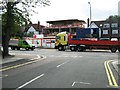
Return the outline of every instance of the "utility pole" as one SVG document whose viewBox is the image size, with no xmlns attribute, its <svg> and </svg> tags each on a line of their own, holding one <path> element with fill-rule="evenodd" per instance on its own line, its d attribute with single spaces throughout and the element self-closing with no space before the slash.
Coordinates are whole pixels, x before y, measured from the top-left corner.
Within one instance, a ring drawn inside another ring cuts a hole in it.
<svg viewBox="0 0 120 90">
<path fill-rule="evenodd" d="M 92 19 L 91 16 L 92 18 L 91 13 L 91 3 L 89 1 L 88 3 L 90 6 L 90 20 L 89 25 L 90 27 L 91 19 Z"/>
</svg>

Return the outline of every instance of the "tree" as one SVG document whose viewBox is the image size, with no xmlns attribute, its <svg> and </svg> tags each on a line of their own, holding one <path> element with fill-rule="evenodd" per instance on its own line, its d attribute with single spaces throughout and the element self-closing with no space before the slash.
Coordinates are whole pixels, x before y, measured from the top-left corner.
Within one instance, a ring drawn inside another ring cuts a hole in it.
<svg viewBox="0 0 120 90">
<path fill-rule="evenodd" d="M 119 22 L 120 24 L 120 16 L 116 15 L 112 16 L 109 16 L 109 18 L 107 18 L 107 21 L 114 22 Z"/>
<path fill-rule="evenodd" d="M 13 11 L 17 13 L 13 14 L 13 22 L 15 23 L 12 23 L 12 27 L 15 27 L 12 29 L 11 36 L 12 37 L 16 37 L 14 36 L 20 37 L 20 36 L 22 33 L 22 26 L 24 26 L 26 21 L 28 21 L 18 12 L 16 12 L 15 10 Z M 3 15 L 2 13 L 2 22 L 3 32 L 6 24 L 7 19 L 7 15 L 6 11 Z"/>
<path fill-rule="evenodd" d="M 29 20 L 29 17 L 31 13 L 29 12 L 31 11 L 35 13 L 36 13 L 34 9 L 35 8 L 38 6 L 43 5 L 43 6 L 50 5 L 50 1 L 48 0 L 2 0 L 4 1 L 0 2 L 0 9 L 2 12 L 2 23 L 3 21 L 2 28 L 2 42 L 3 52 L 3 56 L 8 56 L 9 54 L 9 48 L 8 50 L 9 41 L 13 32 L 14 32 L 17 26 L 18 25 L 22 25 L 22 21 L 21 21 L 23 18 Z M 21 6 L 19 9 L 20 4 Z"/>
<path fill-rule="evenodd" d="M 109 18 L 105 19 L 109 22 L 117 22 L 118 24 L 118 28 L 120 31 L 120 16 L 116 15 L 112 16 L 109 16 Z"/>
<path fill-rule="evenodd" d="M 112 16 L 113 15 L 109 16 L 110 17 L 105 20 L 108 21 L 110 23 L 118 23 L 118 38 L 120 41 L 120 16 L 116 15 Z M 111 27 L 110 26 L 110 28 L 111 28 Z"/>
</svg>

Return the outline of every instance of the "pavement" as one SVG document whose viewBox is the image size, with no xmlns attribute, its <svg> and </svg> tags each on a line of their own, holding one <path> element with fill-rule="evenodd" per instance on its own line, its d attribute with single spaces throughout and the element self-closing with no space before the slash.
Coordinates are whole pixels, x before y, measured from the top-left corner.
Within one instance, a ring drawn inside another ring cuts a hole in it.
<svg viewBox="0 0 120 90">
<path fill-rule="evenodd" d="M 36 55 L 26 54 L 16 54 L 10 53 L 11 56 L 9 56 L 1 60 L 0 61 L 0 65 L 3 65 L 4 64 L 13 62 L 23 60 L 27 60 L 25 59 L 30 60 L 34 60 L 43 58 L 43 56 Z"/>
<path fill-rule="evenodd" d="M 13 62 L 26 59 L 30 60 L 34 60 L 43 58 L 44 56 L 35 55 L 27 54 L 15 54 L 11 53 L 11 56 L 8 56 L 7 58 L 0 60 L 0 65 L 3 65 L 4 64 Z M 117 71 L 119 76 L 120 76 L 120 61 L 119 60 L 115 60 L 111 63 L 113 67 L 116 71 Z"/>
<path fill-rule="evenodd" d="M 112 64 L 113 68 L 117 71 L 119 76 L 120 76 L 120 61 L 118 60 L 116 60 L 112 62 Z"/>
</svg>

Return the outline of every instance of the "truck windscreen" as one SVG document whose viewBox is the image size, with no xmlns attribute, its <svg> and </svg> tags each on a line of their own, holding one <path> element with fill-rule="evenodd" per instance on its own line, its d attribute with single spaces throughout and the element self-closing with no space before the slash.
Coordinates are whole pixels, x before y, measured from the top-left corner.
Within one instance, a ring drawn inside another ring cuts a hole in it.
<svg viewBox="0 0 120 90">
<path fill-rule="evenodd" d="M 60 39 L 60 36 L 56 36 L 56 39 Z"/>
</svg>

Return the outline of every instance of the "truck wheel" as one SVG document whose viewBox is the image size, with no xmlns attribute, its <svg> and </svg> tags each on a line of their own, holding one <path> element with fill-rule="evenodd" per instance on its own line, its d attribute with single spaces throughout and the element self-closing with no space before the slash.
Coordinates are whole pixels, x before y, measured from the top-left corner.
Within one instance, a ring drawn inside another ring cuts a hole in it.
<svg viewBox="0 0 120 90">
<path fill-rule="evenodd" d="M 80 46 L 79 48 L 78 46 L 78 52 L 82 52 L 86 50 L 85 47 Z"/>
<path fill-rule="evenodd" d="M 117 50 L 120 52 L 120 49 Z"/>
<path fill-rule="evenodd" d="M 28 51 L 30 49 L 28 48 L 24 48 Z"/>
<path fill-rule="evenodd" d="M 15 47 L 11 47 L 12 50 L 15 50 Z"/>
<path fill-rule="evenodd" d="M 63 49 L 62 45 L 61 47 L 60 45 L 58 48 L 59 51 L 62 51 Z"/>
<path fill-rule="evenodd" d="M 71 51 L 76 51 L 76 47 L 72 46 L 70 48 Z"/>
<path fill-rule="evenodd" d="M 118 47 L 118 51 L 120 52 L 120 47 Z"/>
<path fill-rule="evenodd" d="M 20 50 L 19 46 L 17 49 L 18 50 Z"/>
<path fill-rule="evenodd" d="M 111 47 L 111 52 L 115 53 L 117 50 L 117 48 L 115 47 Z"/>
<path fill-rule="evenodd" d="M 35 48 L 31 48 L 32 52 L 34 49 Z"/>
<path fill-rule="evenodd" d="M 62 50 L 65 51 L 66 49 L 65 45 L 64 47 L 63 45 Z"/>
</svg>

